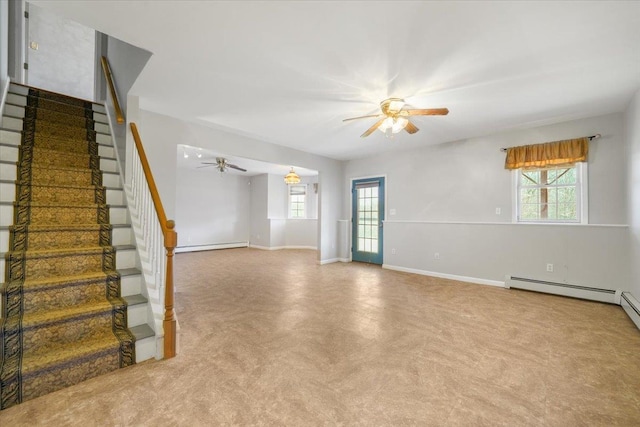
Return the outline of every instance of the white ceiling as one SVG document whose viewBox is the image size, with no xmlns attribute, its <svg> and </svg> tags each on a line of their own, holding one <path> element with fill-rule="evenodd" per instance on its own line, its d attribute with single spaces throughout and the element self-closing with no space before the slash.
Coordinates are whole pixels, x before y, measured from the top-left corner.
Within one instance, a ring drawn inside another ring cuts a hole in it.
<svg viewBox="0 0 640 427">
<path fill-rule="evenodd" d="M 240 157 L 228 155 L 220 152 L 182 144 L 177 144 L 177 165 L 178 169 L 196 169 L 200 168 L 213 174 L 218 174 L 219 172 L 215 165 L 204 167 L 203 162 L 216 163 L 216 158 L 221 157 L 225 158 L 229 164 L 232 164 L 247 170 L 246 172 L 239 171 L 228 167 L 225 172 L 233 175 L 252 176 L 263 174 L 268 174 L 279 175 L 283 177 L 294 167 L 295 172 L 302 177 L 310 177 L 318 175 L 318 171 L 313 170 L 291 165 L 281 165 Z"/>
<path fill-rule="evenodd" d="M 503 130 L 540 125 L 624 110 L 634 92 L 640 88 L 640 2 L 354 2 L 269 1 L 259 2 L 109 1 L 37 1 L 33 3 L 54 9 L 72 19 L 154 53 L 133 89 L 144 109 L 201 122 L 274 143 L 338 159 L 347 159 L 489 134 Z M 414 118 L 421 131 L 414 135 L 403 133 L 389 141 L 380 131 L 363 140 L 358 136 L 374 123 L 374 119 L 343 123 L 341 119 L 377 112 L 379 101 L 391 96 L 400 97 L 416 108 L 449 107 L 449 116 Z"/>
</svg>

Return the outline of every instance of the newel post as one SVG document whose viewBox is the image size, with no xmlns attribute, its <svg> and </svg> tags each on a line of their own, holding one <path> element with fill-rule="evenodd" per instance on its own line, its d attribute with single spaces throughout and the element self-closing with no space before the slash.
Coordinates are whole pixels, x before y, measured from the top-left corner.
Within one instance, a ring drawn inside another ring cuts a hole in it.
<svg viewBox="0 0 640 427">
<path fill-rule="evenodd" d="M 174 301 L 173 264 L 174 250 L 177 245 L 177 234 L 174 228 L 176 223 L 172 220 L 168 220 L 166 224 L 167 228 L 164 237 L 164 243 L 167 253 L 166 275 L 165 298 L 165 311 L 163 324 L 164 334 L 164 358 L 167 359 L 176 356 L 176 322 L 173 305 Z"/>
</svg>

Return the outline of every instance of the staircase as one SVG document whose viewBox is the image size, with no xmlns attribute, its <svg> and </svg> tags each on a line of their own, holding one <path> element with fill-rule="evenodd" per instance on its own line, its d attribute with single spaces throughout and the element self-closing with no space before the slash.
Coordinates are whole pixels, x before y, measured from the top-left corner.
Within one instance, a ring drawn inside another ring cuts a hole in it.
<svg viewBox="0 0 640 427">
<path fill-rule="evenodd" d="M 156 352 L 155 334 L 148 321 L 151 317 L 127 207 L 104 106 L 38 89 L 12 84 L 9 89 L 0 128 L 0 282 L 0 349 L 0 410 L 154 356 Z"/>
</svg>

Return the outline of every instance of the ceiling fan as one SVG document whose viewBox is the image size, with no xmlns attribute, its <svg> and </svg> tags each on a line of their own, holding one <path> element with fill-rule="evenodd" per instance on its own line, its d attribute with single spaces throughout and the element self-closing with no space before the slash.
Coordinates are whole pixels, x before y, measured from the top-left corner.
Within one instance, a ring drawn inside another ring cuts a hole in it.
<svg viewBox="0 0 640 427">
<path fill-rule="evenodd" d="M 360 136 L 364 138 L 372 134 L 377 128 L 388 135 L 400 132 L 404 129 L 410 134 L 416 133 L 419 129 L 407 119 L 410 116 L 446 115 L 450 112 L 447 108 L 425 109 L 404 109 L 405 101 L 399 98 L 390 98 L 381 102 L 380 106 L 382 113 L 345 119 L 344 118 L 343 122 L 366 118 L 376 118 L 381 117 L 377 122 Z"/>
<path fill-rule="evenodd" d="M 216 159 L 216 163 L 208 162 L 202 162 L 202 164 L 206 166 L 201 166 L 198 168 L 202 168 L 211 166 L 215 166 L 221 173 L 226 171 L 228 167 L 229 168 L 235 169 L 244 172 L 248 171 L 247 170 L 236 165 L 228 163 L 226 159 L 222 157 L 217 157 Z"/>
</svg>

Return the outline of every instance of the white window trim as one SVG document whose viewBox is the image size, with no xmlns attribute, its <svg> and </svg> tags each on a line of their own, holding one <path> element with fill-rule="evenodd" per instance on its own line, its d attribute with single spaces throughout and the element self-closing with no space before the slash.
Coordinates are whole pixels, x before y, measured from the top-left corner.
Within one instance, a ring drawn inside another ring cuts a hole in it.
<svg viewBox="0 0 640 427">
<path fill-rule="evenodd" d="M 309 215 L 308 214 L 309 205 L 308 200 L 308 193 L 309 189 L 307 184 L 293 184 L 287 187 L 288 200 L 287 205 L 287 218 L 295 220 L 302 219 L 308 219 Z M 305 187 L 304 202 L 304 217 L 293 217 L 291 207 L 291 186 L 301 186 Z"/>
<path fill-rule="evenodd" d="M 511 184 L 512 202 L 512 223 L 519 224 L 589 224 L 588 215 L 588 163 L 584 162 L 577 162 L 576 167 L 577 171 L 576 175 L 578 182 L 577 204 L 579 219 L 578 221 L 554 221 L 550 220 L 546 221 L 519 221 L 519 202 L 518 185 L 521 169 L 516 169 L 512 170 L 512 180 Z"/>
</svg>

